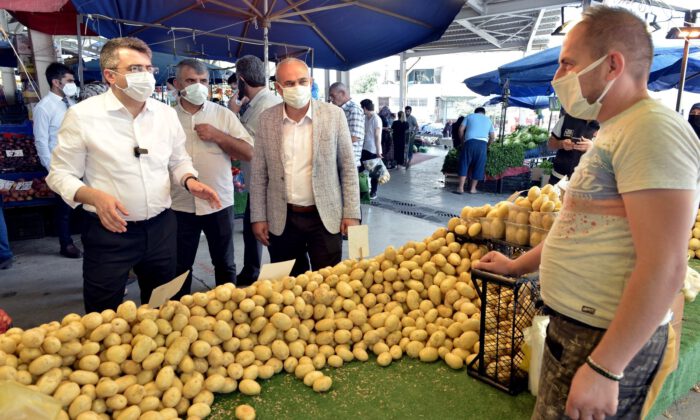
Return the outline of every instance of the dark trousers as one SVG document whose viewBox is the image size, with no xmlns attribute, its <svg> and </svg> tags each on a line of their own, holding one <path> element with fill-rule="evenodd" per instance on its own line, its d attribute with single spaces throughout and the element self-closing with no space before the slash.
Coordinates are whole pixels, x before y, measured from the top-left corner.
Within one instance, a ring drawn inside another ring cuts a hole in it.
<svg viewBox="0 0 700 420">
<path fill-rule="evenodd" d="M 234 217 L 233 205 L 216 212 L 201 216 L 190 213 L 175 211 L 177 222 L 177 255 L 176 276 L 191 270 L 181 289 L 175 296 L 176 299 L 191 292 L 192 270 L 195 259 L 202 231 L 206 237 L 211 258 L 215 271 L 215 282 L 217 286 L 227 283 L 236 283 L 236 268 L 234 260 L 233 225 Z"/>
<path fill-rule="evenodd" d="M 363 162 L 367 160 L 375 159 L 379 156 L 376 154 L 374 154 L 366 150 L 362 150 L 361 158 L 361 162 Z M 370 193 L 371 195 L 376 194 L 378 186 L 378 179 L 370 177 Z"/>
<path fill-rule="evenodd" d="M 61 249 L 63 249 L 67 246 L 73 244 L 70 228 L 70 217 L 73 209 L 60 198 L 58 198 L 54 213 L 57 233 Z"/>
<path fill-rule="evenodd" d="M 290 275 L 295 276 L 308 271 L 310 266 L 314 270 L 335 265 L 341 261 L 342 251 L 342 237 L 340 233 L 332 234 L 326 230 L 319 215 L 316 211 L 308 213 L 296 213 L 288 210 L 285 229 L 280 236 L 270 234 L 270 245 L 268 249 L 272 263 L 297 259 Z"/>
<path fill-rule="evenodd" d="M 262 255 L 262 245 L 255 237 L 252 230 L 250 204 L 250 196 L 246 205 L 243 222 L 244 257 L 244 266 L 237 280 L 237 286 L 246 286 L 251 284 L 256 281 L 259 274 Z"/>
<path fill-rule="evenodd" d="M 140 222 L 129 222 L 125 233 L 114 233 L 105 229 L 95 214 L 87 211 L 84 220 L 82 239 L 84 247 L 83 267 L 84 287 L 83 293 L 86 313 L 108 309 L 115 309 L 122 302 L 129 272 L 132 267 L 138 277 L 141 303 L 148 303 L 153 289 L 175 278 L 176 234 L 177 226 L 175 216 L 171 210 L 166 210 L 154 218 Z"/>
</svg>

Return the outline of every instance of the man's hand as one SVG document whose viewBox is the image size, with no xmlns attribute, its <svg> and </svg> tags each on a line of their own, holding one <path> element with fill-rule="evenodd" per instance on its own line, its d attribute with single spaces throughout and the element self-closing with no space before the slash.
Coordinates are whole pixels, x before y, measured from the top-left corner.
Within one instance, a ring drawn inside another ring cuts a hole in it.
<svg viewBox="0 0 700 420">
<path fill-rule="evenodd" d="M 128 216 L 128 211 L 121 202 L 118 201 L 114 196 L 98 190 L 93 190 L 90 204 L 96 208 L 96 212 L 103 226 L 109 231 L 115 233 L 122 233 L 126 232 L 127 222 L 122 218 L 121 214 Z"/>
<path fill-rule="evenodd" d="M 189 178 L 186 182 L 187 188 L 192 195 L 198 198 L 208 201 L 210 205 L 213 209 L 220 209 L 222 205 L 217 193 L 211 188 L 205 184 L 198 181 L 193 178 Z"/>
<path fill-rule="evenodd" d="M 579 368 L 572 381 L 566 405 L 566 413 L 572 420 L 603 419 L 607 416 L 612 416 L 617 412 L 619 387 L 617 382 L 610 380 L 595 372 L 585 363 Z"/>
<path fill-rule="evenodd" d="M 589 139 L 582 137 L 579 142 L 578 142 L 573 145 L 573 149 L 578 151 L 585 152 L 589 150 L 593 145 L 593 141 Z"/>
<path fill-rule="evenodd" d="M 269 227 L 268 222 L 256 222 L 251 224 L 252 230 L 254 235 L 259 242 L 266 246 L 269 246 Z"/>
<path fill-rule="evenodd" d="M 574 147 L 574 143 L 570 140 L 572 139 L 565 139 L 561 141 L 561 149 L 568 151 L 574 150 L 573 149 Z"/>
<path fill-rule="evenodd" d="M 207 142 L 212 142 L 217 143 L 218 139 L 222 133 L 221 131 L 209 124 L 195 124 L 194 129 L 201 140 Z"/>
<path fill-rule="evenodd" d="M 472 263 L 472 268 L 478 269 L 498 274 L 508 275 L 512 274 L 513 268 L 512 269 L 513 261 L 504 255 L 496 251 L 490 251 L 479 260 L 479 261 Z"/>
<path fill-rule="evenodd" d="M 351 226 L 359 225 L 359 219 L 343 218 L 341 221 L 340 229 L 340 233 L 343 235 L 347 235 L 348 233 L 348 228 Z"/>
<path fill-rule="evenodd" d="M 228 108 L 233 112 L 237 114 L 239 113 L 241 108 L 249 101 L 248 97 L 244 97 L 242 100 L 238 101 L 237 98 L 237 94 L 236 94 L 230 98 L 228 104 Z"/>
</svg>

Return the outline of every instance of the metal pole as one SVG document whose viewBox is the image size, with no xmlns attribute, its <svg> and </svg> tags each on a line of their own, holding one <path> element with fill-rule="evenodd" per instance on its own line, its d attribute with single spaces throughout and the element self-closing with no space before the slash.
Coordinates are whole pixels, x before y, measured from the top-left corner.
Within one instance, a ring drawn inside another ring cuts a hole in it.
<svg viewBox="0 0 700 420">
<path fill-rule="evenodd" d="M 406 84 L 406 59 L 405 52 L 399 53 L 400 63 L 400 71 L 399 69 L 400 74 L 399 79 L 400 77 L 399 107 L 402 111 L 406 104 L 406 97 L 407 93 Z"/>
<path fill-rule="evenodd" d="M 689 50 L 689 40 L 687 37 L 685 40 L 682 61 L 681 66 L 680 79 L 678 87 L 678 91 L 676 107 L 676 112 L 680 112 L 681 108 L 681 103 L 682 95 L 685 85 L 685 79 L 686 75 L 688 58 Z"/>
<path fill-rule="evenodd" d="M 268 81 L 269 79 L 269 72 L 268 68 L 269 58 L 268 52 L 269 40 L 268 36 L 269 34 L 269 26 L 270 24 L 268 14 L 268 0 L 264 0 L 263 5 L 264 16 L 263 25 L 263 30 L 264 52 L 264 68 L 265 80 Z"/>
<path fill-rule="evenodd" d="M 84 16 L 80 13 L 77 17 L 77 32 L 78 54 L 78 79 L 81 85 L 81 88 L 84 88 L 83 83 L 83 74 L 84 68 L 83 70 L 82 48 L 81 25 Z"/>
</svg>

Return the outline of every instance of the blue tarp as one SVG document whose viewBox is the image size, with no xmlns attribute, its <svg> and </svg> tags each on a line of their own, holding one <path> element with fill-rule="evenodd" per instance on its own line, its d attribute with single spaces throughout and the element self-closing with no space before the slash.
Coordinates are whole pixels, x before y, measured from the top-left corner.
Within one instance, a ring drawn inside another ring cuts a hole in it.
<svg viewBox="0 0 700 420">
<path fill-rule="evenodd" d="M 364 0 L 360 2 L 348 2 L 341 0 L 310 0 L 291 7 L 290 2 L 269 0 L 271 22 L 268 39 L 272 42 L 289 44 L 304 47 L 296 48 L 273 45 L 269 47 L 269 58 L 273 60 L 293 55 L 316 67 L 341 70 L 347 70 L 404 51 L 421 44 L 439 39 L 464 4 L 463 0 L 442 0 L 438 2 L 419 0 Z M 222 0 L 215 2 L 201 2 L 193 0 L 72 0 L 78 12 L 84 14 L 95 14 L 145 23 L 159 23 L 169 27 L 198 29 L 199 33 L 177 31 L 173 34 L 164 29 L 133 26 L 104 20 L 90 20 L 88 24 L 93 31 L 108 38 L 131 35 L 143 39 L 156 51 L 199 58 L 232 61 L 247 53 L 263 58 L 263 46 L 238 43 L 233 37 L 257 39 L 260 45 L 263 37 L 262 14 L 248 6 L 252 3 L 261 9 L 262 1 L 251 2 L 243 0 Z M 232 37 L 228 39 L 206 36 L 204 32 Z M 314 13 L 300 14 L 305 11 L 320 8 Z M 307 51 L 309 47 L 313 48 L 313 59 Z"/>
<path fill-rule="evenodd" d="M 558 59 L 561 47 L 554 47 L 501 66 L 495 71 L 485 73 L 468 78 L 464 82 L 469 88 L 482 95 L 502 94 L 506 79 L 509 83 L 511 97 L 549 96 L 554 93 L 551 82 L 558 67 Z M 649 88 L 654 90 L 672 89 L 673 79 L 678 83 L 680 71 L 680 62 L 683 51 L 683 47 L 674 47 L 663 46 L 655 48 L 654 57 L 650 71 Z M 691 57 L 698 57 L 689 61 L 689 67 L 688 76 L 692 75 L 690 68 L 700 68 L 700 47 L 691 47 Z M 685 90 L 696 92 L 700 90 L 700 76 L 688 80 Z M 656 83 L 659 78 L 663 78 L 661 82 Z M 478 91 L 471 87 L 477 87 Z M 498 80 L 495 78 L 497 72 Z"/>
<path fill-rule="evenodd" d="M 665 90 L 679 87 L 680 77 L 681 61 L 678 60 L 669 66 L 651 73 L 650 79 L 653 75 L 654 81 L 650 82 L 648 86 L 650 90 L 657 91 Z M 684 90 L 695 93 L 700 93 L 700 53 L 689 55 L 688 64 L 686 74 L 686 80 Z"/>
<path fill-rule="evenodd" d="M 508 97 L 508 106 L 525 108 L 532 109 L 541 109 L 549 107 L 549 96 L 536 96 L 532 97 Z M 501 104 L 503 100 L 502 97 L 494 97 L 484 103 L 484 106 L 492 105 Z"/>
</svg>

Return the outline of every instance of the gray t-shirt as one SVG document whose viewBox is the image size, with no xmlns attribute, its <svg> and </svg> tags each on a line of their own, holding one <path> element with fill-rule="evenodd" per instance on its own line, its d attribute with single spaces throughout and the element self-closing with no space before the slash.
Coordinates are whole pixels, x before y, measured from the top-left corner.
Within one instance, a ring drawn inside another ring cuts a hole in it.
<svg viewBox="0 0 700 420">
<path fill-rule="evenodd" d="M 648 99 L 640 101 L 625 111 L 602 124 L 595 143 L 583 156 L 567 187 L 563 208 L 545 240 L 540 267 L 541 293 L 545 304 L 565 315 L 599 328 L 607 328 L 614 316 L 628 280 L 634 269 L 636 261 L 634 245 L 621 194 L 652 189 L 678 189 L 695 191 L 694 209 L 698 208 L 700 185 L 700 144 L 691 127 L 676 113 L 654 100 Z M 694 221 L 688 220 L 689 229 Z"/>
</svg>

